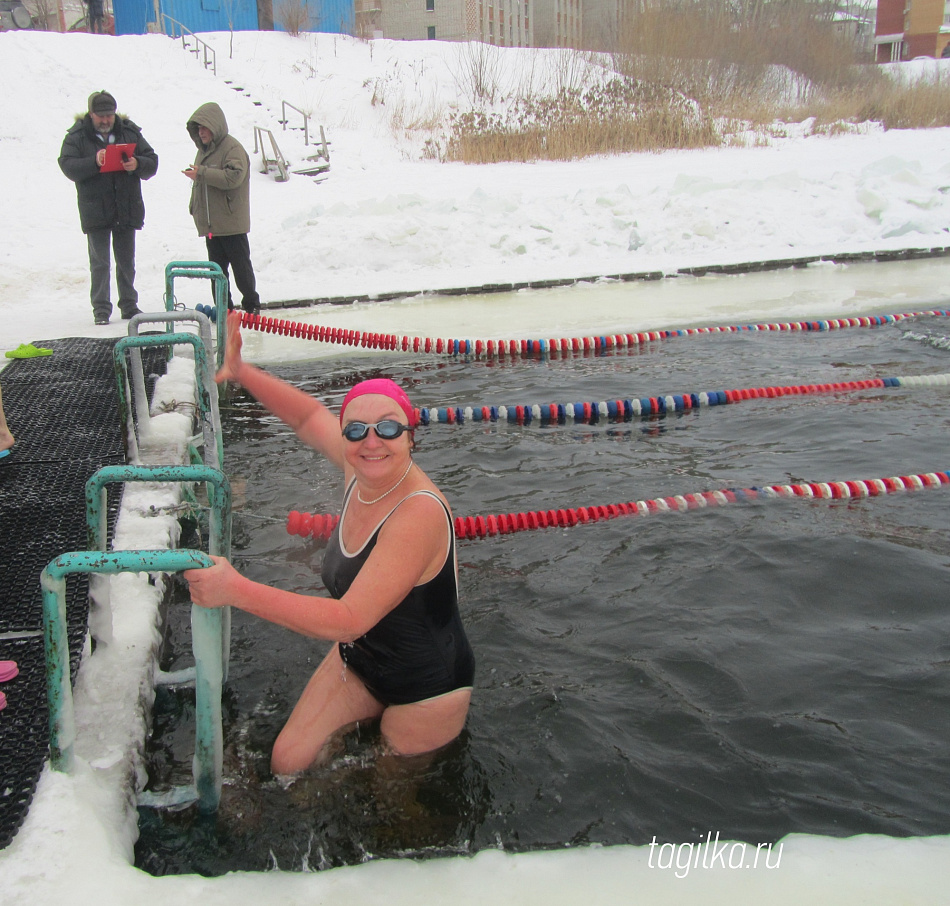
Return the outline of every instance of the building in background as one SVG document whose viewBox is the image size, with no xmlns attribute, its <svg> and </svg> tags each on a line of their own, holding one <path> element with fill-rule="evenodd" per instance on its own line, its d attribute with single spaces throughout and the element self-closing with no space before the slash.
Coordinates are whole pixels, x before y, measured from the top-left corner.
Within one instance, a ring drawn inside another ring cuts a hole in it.
<svg viewBox="0 0 950 906">
<path fill-rule="evenodd" d="M 876 47 L 875 60 L 880 63 L 910 60 L 921 56 L 940 57 L 950 42 L 950 0 L 878 0 L 874 43 Z"/>
<path fill-rule="evenodd" d="M 114 15 L 114 34 L 164 33 L 176 37 L 184 31 L 195 33 L 277 29 L 292 33 L 319 32 L 348 34 L 367 39 L 474 41 L 501 47 L 557 47 L 601 51 L 616 50 L 624 26 L 629 27 L 643 0 L 105 0 L 106 10 Z M 875 46 L 877 60 L 908 59 L 918 55 L 938 55 L 950 38 L 950 28 L 944 32 L 950 0 L 878 0 Z M 37 26 L 64 32 L 84 18 L 83 0 L 0 0 L 0 2 L 26 2 Z M 836 26 L 858 33 L 868 23 L 868 0 L 836 0 Z"/>
<path fill-rule="evenodd" d="M 23 4 L 32 17 L 32 28 L 37 30 L 62 32 L 75 31 L 88 31 L 88 18 L 85 4 L 80 0 L 23 0 Z M 111 27 L 112 17 L 112 7 L 111 0 L 103 0 L 103 10 L 105 22 Z"/>
<path fill-rule="evenodd" d="M 532 14 L 538 0 L 356 0 L 357 34 L 361 37 L 413 40 L 480 41 L 501 46 L 530 46 L 534 43 Z M 546 3 L 563 2 L 568 0 L 541 0 Z"/>
<path fill-rule="evenodd" d="M 193 33 L 222 31 L 275 30 L 349 34 L 368 39 L 476 41 L 503 47 L 569 47 L 591 49 L 612 49 L 615 45 L 623 12 L 633 0 L 105 0 L 111 29 L 114 14 L 114 34 L 164 33 L 178 37 L 182 28 Z M 85 10 L 82 0 L 0 0 L 11 3 L 25 2 L 37 27 L 58 31 L 84 30 Z"/>
<path fill-rule="evenodd" d="M 852 41 L 855 48 L 862 58 L 874 59 L 876 10 L 872 0 L 837 0 L 837 5 L 832 18 L 833 25 L 838 31 Z"/>
<path fill-rule="evenodd" d="M 366 38 L 386 38 L 398 40 L 418 40 L 477 41 L 502 47 L 567 47 L 601 49 L 612 47 L 618 34 L 622 11 L 629 0 L 355 0 L 356 35 Z"/>
<path fill-rule="evenodd" d="M 629 0 L 584 0 L 584 13 L 582 21 L 582 46 L 588 49 L 599 50 L 612 50 L 616 49 L 625 15 L 629 10 L 630 4 Z"/>
</svg>

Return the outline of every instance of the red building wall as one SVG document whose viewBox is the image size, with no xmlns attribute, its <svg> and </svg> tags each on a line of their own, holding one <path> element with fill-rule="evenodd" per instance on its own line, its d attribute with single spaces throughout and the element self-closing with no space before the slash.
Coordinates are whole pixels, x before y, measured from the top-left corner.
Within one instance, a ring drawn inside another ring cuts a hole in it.
<svg viewBox="0 0 950 906">
<path fill-rule="evenodd" d="M 902 33 L 904 29 L 904 12 L 905 0 L 878 0 L 875 34 L 879 36 Z"/>
</svg>

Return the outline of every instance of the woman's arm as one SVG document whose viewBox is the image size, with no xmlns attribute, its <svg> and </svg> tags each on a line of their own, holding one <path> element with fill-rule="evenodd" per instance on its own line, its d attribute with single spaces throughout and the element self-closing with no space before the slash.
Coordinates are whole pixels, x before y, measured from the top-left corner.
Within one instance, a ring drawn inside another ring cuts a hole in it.
<svg viewBox="0 0 950 906">
<path fill-rule="evenodd" d="M 224 558 L 213 557 L 214 567 L 186 571 L 184 575 L 190 586 L 193 604 L 210 608 L 232 606 L 307 636 L 346 643 L 362 636 L 402 601 L 414 586 L 435 576 L 444 562 L 449 546 L 448 525 L 442 505 L 427 495 L 407 499 L 387 521 L 373 551 L 348 591 L 341 599 L 300 594 L 270 587 L 245 578 Z"/>
<path fill-rule="evenodd" d="M 240 330 L 241 314 L 234 310 L 228 315 L 226 351 L 223 363 L 215 378 L 218 383 L 229 380 L 239 383 L 271 412 L 291 428 L 303 442 L 316 449 L 339 468 L 343 469 L 342 439 L 339 421 L 327 407 L 300 389 L 244 361 L 241 356 L 242 343 Z"/>
<path fill-rule="evenodd" d="M 192 601 L 196 605 L 212 609 L 227 606 L 232 606 L 307 636 L 334 641 L 344 641 L 358 637 L 359 633 L 353 634 L 354 616 L 343 602 L 327 597 L 304 595 L 275 588 L 252 581 L 241 575 L 224 557 L 212 557 L 214 564 L 211 568 L 188 570 L 183 574 L 189 583 Z"/>
</svg>

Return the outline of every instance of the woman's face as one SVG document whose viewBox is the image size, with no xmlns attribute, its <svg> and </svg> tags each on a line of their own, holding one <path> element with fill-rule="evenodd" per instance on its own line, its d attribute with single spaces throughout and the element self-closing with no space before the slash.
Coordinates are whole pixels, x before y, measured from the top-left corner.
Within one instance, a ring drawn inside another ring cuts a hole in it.
<svg viewBox="0 0 950 906">
<path fill-rule="evenodd" d="M 392 440 L 381 439 L 371 428 L 363 440 L 352 442 L 341 437 L 344 459 L 356 472 L 371 480 L 375 478 L 381 480 L 388 477 L 390 471 L 399 472 L 406 468 L 411 448 L 411 436 L 407 431 Z M 351 401 L 346 407 L 341 428 L 355 421 L 373 424 L 388 419 L 407 425 L 407 418 L 402 409 L 389 397 L 376 394 L 366 394 Z"/>
</svg>

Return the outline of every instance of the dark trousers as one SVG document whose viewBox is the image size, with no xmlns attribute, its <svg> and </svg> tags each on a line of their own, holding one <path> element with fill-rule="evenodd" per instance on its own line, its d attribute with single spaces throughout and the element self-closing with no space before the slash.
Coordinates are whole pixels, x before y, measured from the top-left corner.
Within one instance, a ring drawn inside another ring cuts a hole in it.
<svg viewBox="0 0 950 906">
<path fill-rule="evenodd" d="M 226 278 L 229 277 L 229 266 L 233 274 L 235 282 L 242 295 L 242 309 L 256 314 L 260 309 L 260 297 L 256 290 L 256 280 L 250 257 L 248 234 L 235 235 L 206 237 L 206 245 L 209 260 L 220 266 Z M 227 297 L 229 310 L 233 308 L 229 278 L 227 283 L 228 289 Z M 212 295 L 214 295 L 214 287 L 212 282 Z"/>
<path fill-rule="evenodd" d="M 102 34 L 104 21 L 103 16 L 103 4 L 98 0 L 91 0 L 87 4 L 88 17 L 89 23 L 89 32 L 94 34 L 97 33 Z"/>
<path fill-rule="evenodd" d="M 134 287 L 135 271 L 135 230 L 131 228 L 94 230 L 88 233 L 87 238 L 91 279 L 90 300 L 96 316 L 110 317 L 112 310 L 110 295 L 111 275 L 110 242 L 115 262 L 119 309 L 125 316 L 137 308 L 138 295 Z"/>
</svg>

